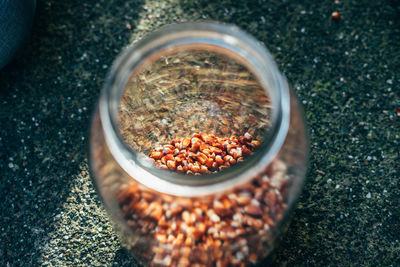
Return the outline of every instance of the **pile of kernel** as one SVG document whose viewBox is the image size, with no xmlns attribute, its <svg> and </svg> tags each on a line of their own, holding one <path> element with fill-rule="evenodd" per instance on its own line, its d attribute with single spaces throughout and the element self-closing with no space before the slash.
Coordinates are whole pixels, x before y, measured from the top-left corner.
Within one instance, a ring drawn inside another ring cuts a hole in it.
<svg viewBox="0 0 400 267">
<path fill-rule="evenodd" d="M 254 264 L 260 259 L 265 257 L 267 252 L 266 244 L 270 244 L 274 241 L 270 234 L 270 230 L 282 219 L 286 206 L 286 196 L 289 180 L 286 176 L 286 165 L 280 160 L 274 160 L 263 173 L 247 183 L 221 194 L 204 196 L 199 198 L 189 198 L 167 195 L 152 190 L 138 183 L 133 178 L 126 184 L 121 185 L 116 196 L 121 210 L 127 225 L 133 233 L 136 241 L 132 243 L 137 256 L 143 257 L 144 261 L 150 266 L 179 266 L 183 267 L 196 266 L 244 266 L 250 263 Z"/>
<path fill-rule="evenodd" d="M 218 172 L 231 166 L 232 165 L 243 161 L 245 156 L 250 155 L 256 148 L 260 146 L 260 142 L 253 139 L 252 135 L 246 132 L 243 136 L 237 137 L 233 136 L 229 138 L 222 138 L 204 133 L 196 133 L 190 138 L 183 138 L 179 140 L 173 140 L 169 144 L 157 148 L 150 154 L 150 158 L 154 160 L 156 167 L 163 169 L 175 170 L 182 173 L 198 175 Z"/>
</svg>

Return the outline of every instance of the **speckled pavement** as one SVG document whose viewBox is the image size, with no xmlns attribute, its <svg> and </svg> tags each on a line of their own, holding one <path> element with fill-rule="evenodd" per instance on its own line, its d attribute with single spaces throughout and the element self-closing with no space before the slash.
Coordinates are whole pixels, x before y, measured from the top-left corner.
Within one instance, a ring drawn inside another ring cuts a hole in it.
<svg viewBox="0 0 400 267">
<path fill-rule="evenodd" d="M 36 17 L 30 42 L 16 61 L 0 71 L 0 201 L 1 205 L 0 266 L 137 266 L 120 245 L 94 189 L 88 174 L 86 147 L 89 121 L 106 73 L 115 57 L 123 48 L 159 26 L 170 23 L 203 19 L 234 23 L 265 43 L 304 105 L 310 133 L 311 155 L 308 180 L 288 231 L 268 263 L 277 266 L 400 266 L 400 161 L 399 157 L 400 137 L 400 8 L 398 1 L 337 0 L 327 1 L 200 1 L 177 0 L 171 1 L 124 1 L 120 0 L 56 1 L 39 1 Z M 333 11 L 340 11 L 341 18 L 337 22 L 330 17 Z"/>
</svg>

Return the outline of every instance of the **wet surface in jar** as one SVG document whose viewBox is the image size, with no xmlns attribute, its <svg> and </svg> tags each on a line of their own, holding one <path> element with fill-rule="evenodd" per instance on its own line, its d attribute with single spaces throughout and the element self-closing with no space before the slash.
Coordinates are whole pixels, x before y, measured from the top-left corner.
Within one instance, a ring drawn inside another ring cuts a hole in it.
<svg viewBox="0 0 400 267">
<path fill-rule="evenodd" d="M 234 164 L 242 162 L 246 156 L 250 155 L 256 148 L 260 146 L 260 141 L 253 140 L 253 136 L 247 132 L 243 136 L 237 137 L 233 136 L 229 138 L 221 138 L 204 132 L 200 134 L 196 133 L 189 138 L 183 138 L 179 140 L 172 140 L 169 144 L 158 147 L 150 154 L 150 158 L 154 161 L 156 167 L 168 170 L 175 170 L 182 173 L 198 175 L 213 173 L 224 170 Z"/>
</svg>

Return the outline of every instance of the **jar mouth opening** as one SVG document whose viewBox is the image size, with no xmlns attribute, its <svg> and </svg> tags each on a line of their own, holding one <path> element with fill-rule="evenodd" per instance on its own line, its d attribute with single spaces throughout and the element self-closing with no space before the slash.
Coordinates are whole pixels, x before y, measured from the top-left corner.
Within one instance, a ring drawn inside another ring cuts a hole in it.
<svg viewBox="0 0 400 267">
<path fill-rule="evenodd" d="M 162 28 L 128 48 L 120 55 L 114 63 L 107 77 L 100 99 L 100 116 L 107 144 L 116 160 L 127 173 L 143 184 L 155 190 L 165 193 L 184 196 L 197 196 L 211 194 L 245 182 L 249 179 L 261 173 L 277 154 L 286 136 L 289 123 L 289 97 L 288 86 L 285 79 L 280 73 L 272 58 L 264 46 L 253 38 L 237 28 L 238 27 L 212 22 L 199 22 L 170 25 Z M 264 134 L 260 148 L 243 162 L 218 173 L 199 176 L 186 175 L 154 168 L 151 162 L 128 146 L 120 132 L 120 105 L 127 82 L 146 64 L 164 56 L 181 50 L 192 51 L 212 51 L 219 54 L 225 55 L 242 64 L 253 74 L 262 88 L 271 99 L 272 108 L 271 113 L 271 126 Z"/>
</svg>

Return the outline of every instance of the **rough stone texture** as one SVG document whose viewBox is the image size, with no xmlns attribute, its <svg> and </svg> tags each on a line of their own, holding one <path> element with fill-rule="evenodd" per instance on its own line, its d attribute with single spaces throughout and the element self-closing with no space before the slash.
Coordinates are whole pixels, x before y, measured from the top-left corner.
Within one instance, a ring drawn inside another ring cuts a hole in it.
<svg viewBox="0 0 400 267">
<path fill-rule="evenodd" d="M 272 266 L 400 266 L 400 193 L 399 174 L 400 118 L 395 111 L 400 105 L 400 9 L 397 1 L 288 1 L 192 1 L 186 0 L 164 1 L 127 1 L 117 0 L 59 1 L 39 0 L 37 13 L 31 40 L 20 58 L 0 72 L 0 166 L 1 172 L 0 195 L 0 266 L 30 266 L 34 265 L 57 266 L 77 265 L 104 266 L 136 266 L 135 261 L 122 249 L 94 190 L 87 172 L 86 141 L 89 119 L 107 71 L 113 60 L 123 47 L 161 25 L 174 22 L 208 19 L 235 23 L 265 43 L 304 104 L 310 132 L 311 156 L 308 180 L 288 231 L 271 259 Z M 332 11 L 339 11 L 342 18 L 338 21 L 331 20 Z"/>
</svg>

